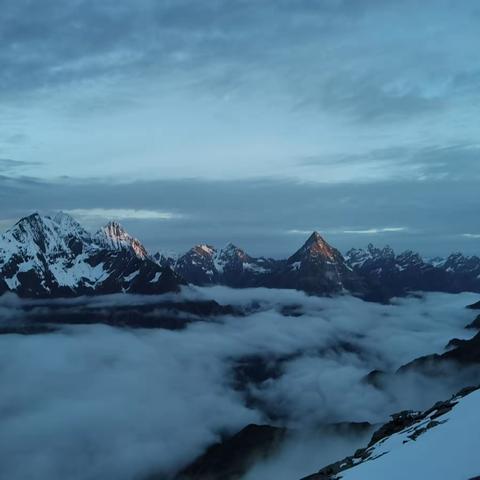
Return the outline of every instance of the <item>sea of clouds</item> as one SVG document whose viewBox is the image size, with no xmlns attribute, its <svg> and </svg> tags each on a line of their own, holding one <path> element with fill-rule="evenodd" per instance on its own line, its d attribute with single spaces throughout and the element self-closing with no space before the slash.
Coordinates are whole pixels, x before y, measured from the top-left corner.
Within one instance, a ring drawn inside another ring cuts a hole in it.
<svg viewBox="0 0 480 480">
<path fill-rule="evenodd" d="M 221 303 L 236 305 L 248 314 L 241 316 L 229 316 L 189 324 L 184 330 L 125 329 L 99 325 L 66 325 L 53 333 L 33 335 L 0 334 L 0 477 L 12 480 L 49 480 L 58 478 L 76 480 L 145 479 L 151 473 L 173 474 L 223 435 L 234 433 L 250 423 L 278 423 L 299 432 L 283 446 L 278 456 L 254 466 L 245 480 L 272 478 L 295 480 L 349 454 L 367 441 L 368 432 L 356 435 L 324 432 L 325 425 L 341 422 L 384 422 L 392 412 L 407 408 L 421 409 L 448 396 L 466 380 L 451 376 L 433 379 L 413 373 L 392 377 L 381 391 L 363 380 L 374 369 L 390 372 L 419 356 L 442 351 L 450 338 L 470 338 L 474 332 L 463 328 L 474 319 L 465 306 L 479 299 L 476 295 L 467 293 L 456 295 L 433 293 L 395 300 L 391 305 L 369 303 L 347 296 L 332 298 L 311 297 L 297 291 L 265 289 L 233 290 L 221 286 L 184 292 L 187 299 L 212 298 Z M 233 367 L 242 359 L 256 357 L 275 364 L 279 373 L 275 378 L 234 388 Z M 108 308 L 131 302 L 153 301 L 155 297 L 112 296 L 60 302 L 71 305 L 88 302 Z M 0 297 L 0 320 L 5 325 L 21 320 L 23 302 L 11 296 Z"/>
</svg>

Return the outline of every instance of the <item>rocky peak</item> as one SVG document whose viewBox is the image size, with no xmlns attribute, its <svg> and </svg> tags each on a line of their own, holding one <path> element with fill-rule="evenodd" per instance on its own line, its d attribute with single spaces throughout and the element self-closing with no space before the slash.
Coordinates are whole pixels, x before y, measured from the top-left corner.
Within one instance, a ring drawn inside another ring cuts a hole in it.
<svg viewBox="0 0 480 480">
<path fill-rule="evenodd" d="M 46 227 L 44 221 L 43 217 L 38 213 L 34 213 L 30 215 L 22 218 L 6 233 L 11 233 L 13 237 L 17 240 L 23 239 L 27 235 L 29 235 L 37 237 L 43 233 Z"/>
<path fill-rule="evenodd" d="M 329 245 L 317 231 L 314 231 L 300 249 L 292 256 L 288 259 L 288 263 L 291 263 L 304 260 L 322 259 L 330 262 L 343 261 L 343 258 L 340 253 L 336 249 Z"/>
<path fill-rule="evenodd" d="M 44 217 L 37 213 L 35 213 L 21 219 L 2 236 L 2 240 L 0 245 L 0 249 L 4 250 L 4 256 L 3 260 L 6 261 L 5 252 L 20 254 L 29 257 L 36 257 L 39 252 L 46 255 L 57 254 L 68 249 L 65 241 L 65 237 L 62 233 L 58 224 L 49 217 Z"/>
<path fill-rule="evenodd" d="M 232 243 L 228 243 L 217 255 L 219 259 L 226 261 L 232 261 L 236 260 L 243 261 L 247 261 L 249 257 L 248 256 L 245 251 L 236 246 Z"/>
<path fill-rule="evenodd" d="M 124 250 L 129 251 L 139 258 L 144 259 L 148 257 L 148 253 L 139 240 L 133 237 L 126 231 L 122 225 L 115 221 L 111 221 L 97 232 L 95 239 L 103 246 L 115 250 Z"/>
<path fill-rule="evenodd" d="M 480 258 L 477 256 L 465 256 L 458 252 L 452 254 L 448 256 L 446 260 L 439 266 L 443 269 L 449 272 L 467 274 L 476 275 L 480 275 Z"/>
<path fill-rule="evenodd" d="M 213 246 L 206 244 L 201 244 L 194 246 L 191 250 L 191 252 L 204 257 L 213 257 L 214 254 L 215 256 L 216 250 Z"/>
<path fill-rule="evenodd" d="M 400 265 L 405 266 L 419 266 L 424 265 L 424 262 L 421 256 L 417 253 L 410 250 L 408 250 L 404 252 L 397 256 L 397 261 Z"/>
</svg>

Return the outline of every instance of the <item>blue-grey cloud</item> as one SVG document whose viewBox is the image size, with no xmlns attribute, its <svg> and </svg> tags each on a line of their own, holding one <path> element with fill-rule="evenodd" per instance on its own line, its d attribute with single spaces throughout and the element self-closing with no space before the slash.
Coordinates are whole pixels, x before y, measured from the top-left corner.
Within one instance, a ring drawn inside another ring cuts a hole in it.
<svg viewBox="0 0 480 480">
<path fill-rule="evenodd" d="M 0 174 L 14 174 L 26 167 L 33 166 L 39 166 L 41 162 L 28 162 L 15 160 L 8 158 L 0 158 Z"/>
<path fill-rule="evenodd" d="M 474 234 L 480 230 L 478 219 L 478 180 L 427 180 L 419 182 L 387 182 L 332 184 L 305 183 L 269 179 L 237 181 L 212 181 L 189 179 L 119 183 L 96 180 L 84 181 L 68 179 L 52 182 L 30 178 L 0 178 L 0 198 L 3 219 L 13 219 L 31 213 L 34 208 L 47 213 L 59 209 L 104 212 L 105 218 L 95 217 L 90 227 L 95 228 L 108 219 L 109 212 L 122 210 L 133 211 L 168 212 L 168 218 L 136 218 L 124 216 L 124 224 L 151 249 L 164 248 L 181 252 L 196 243 L 205 242 L 220 246 L 232 241 L 245 248 L 253 254 L 280 256 L 288 255 L 302 243 L 308 231 L 315 229 L 323 231 L 328 240 L 343 250 L 371 242 L 382 244 L 389 243 L 398 248 L 412 248 L 428 255 L 449 253 L 453 249 L 478 254 L 479 246 L 473 237 L 464 237 L 465 232 Z M 350 232 L 370 232 L 355 235 Z M 292 236 L 292 231 L 300 232 Z"/>
<path fill-rule="evenodd" d="M 211 0 L 201 3 L 188 0 L 158 2 L 143 0 L 134 3 L 90 0 L 54 1 L 40 4 L 26 1 L 3 0 L 0 33 L 2 70 L 0 80 L 4 100 L 13 94 L 91 80 L 150 77 L 159 81 L 200 86 L 215 96 L 238 88 L 264 96 L 279 88 L 290 100 L 292 105 L 339 111 L 361 121 L 394 120 L 440 110 L 459 97 L 478 95 L 479 71 L 475 64 L 477 33 L 480 21 L 476 2 L 468 1 L 459 6 L 446 0 L 419 2 L 368 1 L 258 2 L 247 0 L 233 3 L 223 0 Z M 457 61 L 456 52 L 462 50 L 463 62 Z M 461 29 L 462 36 L 454 34 Z"/>
<path fill-rule="evenodd" d="M 453 144 L 424 146 L 412 145 L 400 145 L 358 153 L 316 156 L 309 156 L 298 159 L 299 167 L 317 167 L 322 168 L 340 165 L 358 167 L 364 165 L 375 165 L 379 168 L 394 171 L 401 176 L 402 168 L 405 177 L 413 180 L 434 178 L 435 179 L 442 178 L 452 180 L 480 178 L 480 145 L 469 143 L 451 143 Z"/>
</svg>

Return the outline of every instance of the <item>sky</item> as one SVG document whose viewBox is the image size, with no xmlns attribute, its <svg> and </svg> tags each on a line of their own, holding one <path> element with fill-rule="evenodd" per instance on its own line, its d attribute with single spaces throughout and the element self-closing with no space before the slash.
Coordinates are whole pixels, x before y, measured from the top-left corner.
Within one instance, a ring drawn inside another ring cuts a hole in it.
<svg viewBox="0 0 480 480">
<path fill-rule="evenodd" d="M 31 212 L 68 211 L 92 230 L 113 218 L 120 221 L 151 250 L 184 251 L 197 242 L 222 246 L 230 240 L 254 254 L 279 257 L 291 254 L 314 229 L 343 251 L 372 242 L 417 250 L 426 255 L 443 255 L 455 250 L 480 254 L 479 195 L 480 155 L 480 68 L 479 56 L 480 6 L 477 1 L 311 0 L 159 0 L 52 0 L 46 3 L 29 0 L 0 0 L 0 231 Z"/>
</svg>

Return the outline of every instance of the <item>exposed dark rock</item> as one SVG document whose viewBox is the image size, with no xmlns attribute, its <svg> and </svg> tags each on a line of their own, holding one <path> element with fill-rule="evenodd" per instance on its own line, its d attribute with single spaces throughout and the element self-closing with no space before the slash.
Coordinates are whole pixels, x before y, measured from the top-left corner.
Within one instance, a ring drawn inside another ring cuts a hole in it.
<svg viewBox="0 0 480 480">
<path fill-rule="evenodd" d="M 478 315 L 473 322 L 472 322 L 465 328 L 470 329 L 480 329 L 480 315 Z"/>
<path fill-rule="evenodd" d="M 220 305 L 214 301 L 189 301 L 181 302 L 165 301 L 157 303 L 150 303 L 139 305 L 120 305 L 106 308 L 91 306 L 87 303 L 83 305 L 61 305 L 46 302 L 39 305 L 27 305 L 22 308 L 18 327 L 14 325 L 15 320 L 10 321 L 8 328 L 15 330 L 28 327 L 21 326 L 27 324 L 29 329 L 51 328 L 54 324 L 94 324 L 98 323 L 121 327 L 140 328 L 161 328 L 175 330 L 184 328 L 188 323 L 199 320 L 212 319 L 221 315 L 230 315 L 235 313 L 231 307 Z"/>
<path fill-rule="evenodd" d="M 0 326 L 0 335 L 14 334 L 23 335 L 30 335 L 51 333 L 57 331 L 56 327 L 45 325 L 31 325 L 26 325 L 10 326 Z"/>
<path fill-rule="evenodd" d="M 455 363 L 460 366 L 466 366 L 480 363 L 480 331 L 471 340 L 464 340 L 454 339 L 451 344 L 454 348 L 441 354 L 434 354 L 425 356 L 418 358 L 403 366 L 397 371 L 400 373 L 415 370 L 423 372 L 431 375 L 442 374 L 442 365 L 448 363 Z"/>
<path fill-rule="evenodd" d="M 380 370 L 373 370 L 367 375 L 363 378 L 363 382 L 367 383 L 375 387 L 376 388 L 381 389 L 382 387 L 382 383 L 384 379 L 388 377 L 388 373 L 385 372 Z"/>
<path fill-rule="evenodd" d="M 282 306 L 281 310 L 280 311 L 282 315 L 289 317 L 299 317 L 303 315 L 304 313 L 302 305 L 299 305 L 296 304 L 292 305 L 288 305 Z"/>
<path fill-rule="evenodd" d="M 384 438 L 388 437 L 395 433 L 399 432 L 421 419 L 423 415 L 421 412 L 403 411 L 392 415 L 392 420 L 386 423 L 374 432 L 370 441 L 367 448 L 370 447 Z"/>
<path fill-rule="evenodd" d="M 251 424 L 232 436 L 224 439 L 208 448 L 206 452 L 176 475 L 175 480 L 233 480 L 240 479 L 254 463 L 275 453 L 284 440 L 287 434 L 287 429 L 275 427 L 268 425 L 259 425 Z"/>
</svg>

